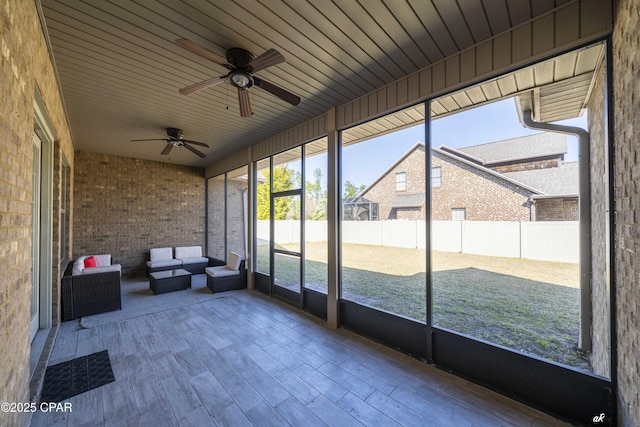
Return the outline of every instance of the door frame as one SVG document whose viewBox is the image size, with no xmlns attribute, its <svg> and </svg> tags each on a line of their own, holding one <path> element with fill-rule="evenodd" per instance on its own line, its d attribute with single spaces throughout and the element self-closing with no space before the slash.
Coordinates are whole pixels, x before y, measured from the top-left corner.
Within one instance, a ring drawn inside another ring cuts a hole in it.
<svg viewBox="0 0 640 427">
<path fill-rule="evenodd" d="M 304 301 L 304 288 L 303 284 L 304 280 L 304 255 L 303 251 L 304 227 L 303 208 L 304 210 L 304 200 L 303 188 L 275 193 L 271 193 L 270 203 L 272 212 L 270 216 L 271 238 L 270 245 L 271 293 L 302 308 Z M 276 248 L 275 229 L 275 200 L 279 198 L 288 197 L 296 196 L 300 198 L 299 208 L 300 212 L 300 218 L 299 223 L 300 247 L 299 252 L 285 250 Z M 299 267 L 298 290 L 294 291 L 284 287 L 275 284 L 276 275 L 275 258 L 276 254 L 293 257 L 298 259 Z"/>
<path fill-rule="evenodd" d="M 40 266 L 39 330 L 48 329 L 52 327 L 53 300 L 52 290 L 53 282 L 53 187 L 54 147 L 57 136 L 47 114 L 44 102 L 36 89 L 34 96 L 34 131 L 41 141 L 41 179 L 40 228 Z"/>
</svg>

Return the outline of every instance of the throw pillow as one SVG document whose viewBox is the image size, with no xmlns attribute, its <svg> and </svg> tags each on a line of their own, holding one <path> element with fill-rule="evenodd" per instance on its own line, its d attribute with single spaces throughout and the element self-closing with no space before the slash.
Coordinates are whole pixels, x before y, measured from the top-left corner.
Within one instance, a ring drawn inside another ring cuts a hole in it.
<svg viewBox="0 0 640 427">
<path fill-rule="evenodd" d="M 94 256 L 90 256 L 90 257 L 85 258 L 84 263 L 84 267 L 87 268 L 96 267 L 96 261 Z"/>
</svg>

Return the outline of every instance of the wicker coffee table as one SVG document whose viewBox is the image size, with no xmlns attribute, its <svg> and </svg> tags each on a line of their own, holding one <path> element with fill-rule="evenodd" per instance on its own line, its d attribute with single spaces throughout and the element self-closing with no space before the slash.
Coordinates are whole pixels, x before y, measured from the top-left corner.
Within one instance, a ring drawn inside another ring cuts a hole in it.
<svg viewBox="0 0 640 427">
<path fill-rule="evenodd" d="M 172 270 L 155 272 L 149 274 L 150 288 L 156 295 L 163 293 L 186 289 L 191 287 L 191 273 L 183 269 Z"/>
</svg>

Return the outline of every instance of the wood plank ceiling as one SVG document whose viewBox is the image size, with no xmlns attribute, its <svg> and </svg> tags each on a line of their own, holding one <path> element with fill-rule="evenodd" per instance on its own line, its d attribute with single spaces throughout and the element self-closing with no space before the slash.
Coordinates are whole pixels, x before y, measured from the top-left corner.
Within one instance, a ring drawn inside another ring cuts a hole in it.
<svg viewBox="0 0 640 427">
<path fill-rule="evenodd" d="M 203 167 L 229 154 L 268 138 L 324 113 L 331 107 L 341 105 L 563 4 L 568 0 L 353 0 L 172 0 L 140 1 L 40 0 L 54 57 L 76 149 Z M 223 67 L 190 52 L 174 43 L 177 38 L 187 38 L 222 56 L 228 48 L 240 47 L 258 55 L 272 47 L 283 54 L 287 62 L 258 72 L 258 76 L 301 97 L 301 103 L 294 107 L 255 86 L 249 91 L 254 115 L 240 118 L 236 90 L 226 82 L 184 97 L 178 89 L 227 72 Z M 164 138 L 166 126 L 184 129 L 185 138 L 208 143 L 207 158 L 201 159 L 185 149 L 174 149 L 169 156 L 160 155 L 165 143 L 161 141 L 132 143 L 130 139 Z"/>
<path fill-rule="evenodd" d="M 485 104 L 512 97 L 516 99 L 520 111 L 530 110 L 534 112 L 534 120 L 541 122 L 552 122 L 581 116 L 585 112 L 587 102 L 595 81 L 595 71 L 604 60 L 605 48 L 603 43 L 597 43 L 505 75 L 431 100 L 430 105 L 433 120 Z M 425 108 L 423 103 L 351 128 L 342 133 L 342 144 L 347 145 L 421 123 L 425 118 Z"/>
</svg>

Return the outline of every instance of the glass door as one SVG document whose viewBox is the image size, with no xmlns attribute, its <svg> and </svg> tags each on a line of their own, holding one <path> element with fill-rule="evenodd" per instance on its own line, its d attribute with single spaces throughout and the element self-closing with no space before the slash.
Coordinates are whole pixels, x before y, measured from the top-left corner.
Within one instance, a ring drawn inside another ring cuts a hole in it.
<svg viewBox="0 0 640 427">
<path fill-rule="evenodd" d="M 40 326 L 39 322 L 40 318 L 39 312 L 40 298 L 40 221 L 41 189 L 41 142 L 38 136 L 34 134 L 33 139 L 32 201 L 32 270 L 31 274 L 32 286 L 30 313 L 31 320 L 30 329 L 30 339 L 33 341 Z"/>
<path fill-rule="evenodd" d="M 273 272 L 273 293 L 292 302 L 302 304 L 302 277 L 301 228 L 301 190 L 294 190 L 283 195 L 273 196 L 272 205 L 276 210 L 286 208 L 288 218 L 278 220 L 273 222 L 272 258 Z"/>
<path fill-rule="evenodd" d="M 304 274 L 303 259 L 303 245 L 304 233 L 302 229 L 304 205 L 302 179 L 304 173 L 302 161 L 303 155 L 303 147 L 297 147 L 275 155 L 272 159 L 271 175 L 270 222 L 271 235 L 270 250 L 272 294 L 302 307 L 303 301 L 302 286 Z"/>
</svg>

